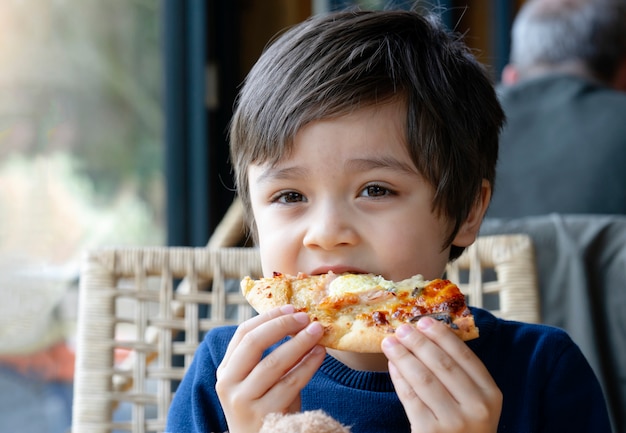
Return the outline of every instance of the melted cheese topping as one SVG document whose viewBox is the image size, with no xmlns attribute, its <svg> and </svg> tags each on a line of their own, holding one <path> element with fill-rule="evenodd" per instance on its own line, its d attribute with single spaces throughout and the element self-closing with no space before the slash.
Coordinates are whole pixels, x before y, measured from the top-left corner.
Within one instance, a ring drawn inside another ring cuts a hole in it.
<svg viewBox="0 0 626 433">
<path fill-rule="evenodd" d="M 331 281 L 328 288 L 328 294 L 331 296 L 340 296 L 347 293 L 352 293 L 356 294 L 370 291 L 374 289 L 393 290 L 395 286 L 394 282 L 385 279 L 381 276 L 374 276 L 370 274 L 346 274 L 344 275 L 340 275 Z"/>
</svg>

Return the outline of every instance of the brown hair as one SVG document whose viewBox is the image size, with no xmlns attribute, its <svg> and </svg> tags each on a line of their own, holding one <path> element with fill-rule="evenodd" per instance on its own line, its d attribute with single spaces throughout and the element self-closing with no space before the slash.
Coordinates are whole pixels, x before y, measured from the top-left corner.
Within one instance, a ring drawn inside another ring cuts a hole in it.
<svg viewBox="0 0 626 433">
<path fill-rule="evenodd" d="M 250 164 L 276 163 L 290 154 L 296 132 L 310 121 L 340 116 L 359 108 L 395 98 L 405 101 L 407 109 L 407 139 L 412 160 L 420 172 L 435 188 L 433 210 L 450 219 L 452 229 L 446 245 L 450 245 L 459 228 L 479 196 L 483 178 L 494 184 L 499 134 L 504 117 L 488 74 L 457 36 L 445 30 L 436 17 L 408 11 L 352 11 L 313 17 L 287 31 L 268 47 L 249 74 L 240 93 L 230 129 L 231 160 L 234 166 L 236 186 L 248 213 L 250 227 L 254 232 L 254 223 L 251 215 L 247 169 Z M 451 259 L 456 258 L 464 249 L 452 246 Z"/>
</svg>

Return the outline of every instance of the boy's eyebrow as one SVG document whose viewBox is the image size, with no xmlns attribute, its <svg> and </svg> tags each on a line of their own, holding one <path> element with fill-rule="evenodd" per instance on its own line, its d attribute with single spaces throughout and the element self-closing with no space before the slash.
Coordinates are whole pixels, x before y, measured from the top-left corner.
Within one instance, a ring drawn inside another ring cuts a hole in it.
<svg viewBox="0 0 626 433">
<path fill-rule="evenodd" d="M 346 161 L 345 168 L 348 171 L 364 171 L 381 168 L 413 174 L 419 173 L 412 164 L 394 158 L 380 157 L 375 158 L 356 158 Z M 297 166 L 277 167 L 271 166 L 261 172 L 257 179 L 257 182 L 262 182 L 270 180 L 293 179 L 298 178 L 303 179 L 307 178 L 309 172 L 307 168 Z"/>
<path fill-rule="evenodd" d="M 358 171 L 362 171 L 380 168 L 387 169 L 391 169 L 414 174 L 418 172 L 414 165 L 406 161 L 402 161 L 394 158 L 381 157 L 383 158 L 357 158 L 348 160 L 345 165 L 347 169 Z"/>
<path fill-rule="evenodd" d="M 308 176 L 308 172 L 305 168 L 299 167 L 286 167 L 278 168 L 269 166 L 270 167 L 262 171 L 262 173 L 257 177 L 257 182 L 262 182 L 268 180 L 292 179 L 297 178 L 305 178 Z"/>
</svg>

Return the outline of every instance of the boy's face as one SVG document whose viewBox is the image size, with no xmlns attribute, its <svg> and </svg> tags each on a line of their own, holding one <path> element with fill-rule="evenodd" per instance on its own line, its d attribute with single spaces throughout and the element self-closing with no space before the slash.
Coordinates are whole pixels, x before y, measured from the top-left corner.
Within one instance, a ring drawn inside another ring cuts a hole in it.
<svg viewBox="0 0 626 433">
<path fill-rule="evenodd" d="M 361 109 L 340 118 L 316 121 L 303 127 L 295 136 L 293 153 L 275 165 L 251 165 L 248 172 L 252 209 L 256 224 L 264 274 L 270 277 L 273 272 L 319 274 L 331 270 L 335 272 L 369 272 L 381 275 L 388 279 L 400 280 L 419 273 L 429 280 L 440 277 L 447 262 L 450 248 L 442 249 L 449 230 L 448 223 L 432 213 L 433 188 L 417 171 L 408 153 L 405 135 L 406 108 L 400 101 Z"/>
</svg>

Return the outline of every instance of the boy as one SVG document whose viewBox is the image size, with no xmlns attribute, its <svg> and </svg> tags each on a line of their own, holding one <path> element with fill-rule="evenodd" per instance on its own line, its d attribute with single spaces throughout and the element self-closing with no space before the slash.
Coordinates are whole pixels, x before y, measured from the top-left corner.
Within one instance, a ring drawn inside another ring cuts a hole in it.
<svg viewBox="0 0 626 433">
<path fill-rule="evenodd" d="M 285 33 L 265 52 L 246 79 L 231 126 L 231 151 L 239 194 L 249 212 L 249 223 L 259 245 L 264 273 L 372 272 L 397 281 L 419 273 L 429 280 L 442 276 L 447 261 L 455 258 L 474 241 L 490 199 L 503 115 L 488 76 L 462 43 L 444 31 L 436 21 L 414 12 L 351 12 L 313 18 Z M 546 327 L 501 321 L 484 310 L 473 309 L 481 337 L 465 344 L 437 320 L 421 319 L 416 326 L 405 325 L 383 342 L 380 355 L 325 350 L 317 344 L 322 333 L 321 326 L 287 306 L 253 318 L 236 328 L 221 328 L 208 333 L 175 397 L 169 416 L 169 432 L 257 432 L 267 413 L 322 409 L 356 432 L 502 432 L 609 431 L 608 417 L 599 384 L 579 350 L 562 331 Z"/>
</svg>

